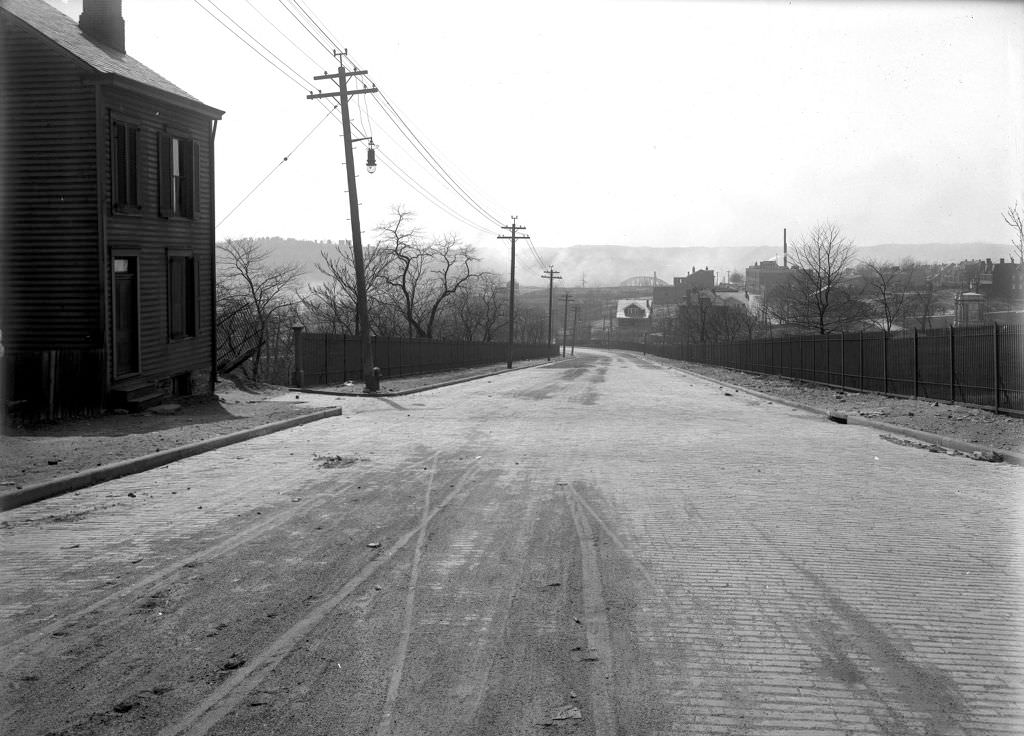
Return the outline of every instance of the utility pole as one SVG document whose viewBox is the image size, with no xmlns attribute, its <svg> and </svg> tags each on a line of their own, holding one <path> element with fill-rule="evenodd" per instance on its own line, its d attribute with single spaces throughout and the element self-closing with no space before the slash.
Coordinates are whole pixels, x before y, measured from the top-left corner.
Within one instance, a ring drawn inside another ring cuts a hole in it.
<svg viewBox="0 0 1024 736">
<path fill-rule="evenodd" d="M 343 135 L 348 190 L 356 284 L 357 317 L 361 343 L 362 371 L 365 392 L 373 393 L 379 390 L 379 378 L 375 372 L 367 306 L 368 300 L 359 216 L 355 169 L 352 152 L 352 140 L 349 107 L 349 95 L 373 93 L 378 91 L 376 87 L 364 88 L 348 91 L 347 77 L 367 74 L 366 70 L 346 72 L 342 60 L 347 52 L 336 52 L 339 64 L 337 74 L 326 74 L 315 76 L 314 80 L 338 79 L 339 92 L 309 94 L 306 99 L 316 99 L 328 97 L 337 97 L 342 111 Z"/>
<path fill-rule="evenodd" d="M 509 291 L 509 325 L 508 348 L 507 368 L 511 369 L 513 360 L 514 324 L 515 273 L 515 244 L 517 237 L 525 238 L 530 237 L 525 234 L 517 236 L 517 230 L 523 230 L 526 226 L 520 226 L 516 224 L 517 216 L 512 216 L 512 226 L 502 226 L 502 229 L 511 230 L 511 235 L 498 235 L 498 239 L 510 239 L 511 243 L 511 267 Z"/>
<path fill-rule="evenodd" d="M 561 280 L 559 273 L 552 268 L 554 267 L 550 267 L 541 277 L 549 280 L 549 306 L 548 323 L 547 340 L 548 350 L 550 352 L 550 348 L 552 337 L 552 322 L 553 300 L 553 281 L 556 279 Z M 550 362 L 550 353 L 548 352 L 547 361 Z"/>
<path fill-rule="evenodd" d="M 574 304 L 574 319 L 572 337 L 572 344 L 571 355 L 574 356 L 575 340 L 576 342 L 577 325 L 579 306 L 578 304 Z"/>
<path fill-rule="evenodd" d="M 562 353 L 562 357 L 566 358 L 566 351 L 567 323 L 568 305 L 570 301 L 574 301 L 573 300 L 568 292 L 564 296 L 565 303 L 564 303 L 563 326 Z"/>
</svg>

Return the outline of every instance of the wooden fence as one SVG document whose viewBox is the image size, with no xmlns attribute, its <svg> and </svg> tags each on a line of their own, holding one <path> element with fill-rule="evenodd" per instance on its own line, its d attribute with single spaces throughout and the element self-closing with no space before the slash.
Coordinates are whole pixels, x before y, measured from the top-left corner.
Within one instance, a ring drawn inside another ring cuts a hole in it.
<svg viewBox="0 0 1024 736">
<path fill-rule="evenodd" d="M 723 343 L 674 344 L 650 338 L 646 344 L 621 344 L 617 346 L 675 359 L 716 365 L 753 372 L 784 376 L 846 388 L 971 404 L 1002 411 L 1024 411 L 1024 326 L 989 324 L 894 333 L 870 332 L 817 335 L 796 335 Z"/>
<path fill-rule="evenodd" d="M 508 357 L 508 344 L 380 337 L 373 338 L 372 347 L 374 365 L 380 368 L 383 379 L 453 370 L 461 368 L 505 362 Z M 298 332 L 294 341 L 295 351 L 293 385 L 300 387 L 324 386 L 352 381 L 362 380 L 362 363 L 361 340 L 356 336 Z M 559 347 L 555 345 L 513 343 L 513 360 L 526 360 L 558 355 Z"/>
<path fill-rule="evenodd" d="M 101 415 L 105 408 L 104 379 L 106 368 L 106 352 L 102 349 L 70 350 L 10 351 L 4 355 L 0 369 L 3 373 L 0 397 L 4 402 L 3 421 L 10 417 L 26 422 L 51 421 L 76 417 Z"/>
</svg>

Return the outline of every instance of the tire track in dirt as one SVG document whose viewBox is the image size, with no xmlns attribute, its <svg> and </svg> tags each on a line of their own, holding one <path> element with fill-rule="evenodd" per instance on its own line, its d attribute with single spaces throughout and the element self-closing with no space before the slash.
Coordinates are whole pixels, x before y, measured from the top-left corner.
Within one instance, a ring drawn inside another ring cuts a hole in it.
<svg viewBox="0 0 1024 736">
<path fill-rule="evenodd" d="M 276 513 L 235 533 L 222 541 L 186 556 L 149 574 L 135 582 L 122 587 L 78 610 L 54 620 L 42 628 L 11 641 L 0 647 L 0 658 L 16 665 L 21 659 L 37 653 L 33 647 L 59 631 L 71 626 L 93 612 L 139 594 L 145 590 L 171 582 L 185 570 L 197 564 L 230 552 L 289 522 L 298 515 L 309 512 L 311 504 L 294 504 Z M 315 492 L 317 501 L 312 508 L 323 505 L 334 497 L 324 493 L 324 487 L 334 482 L 325 480 Z M 349 483 L 340 487 L 346 489 L 353 484 Z M 335 495 L 338 487 L 331 485 Z"/>
<path fill-rule="evenodd" d="M 578 495 L 573 489 L 568 498 L 569 504 L 581 551 L 582 566 L 583 618 L 588 648 L 598 658 L 590 673 L 590 701 L 596 736 L 614 736 L 617 732 L 614 704 L 614 686 L 613 673 L 614 657 L 609 622 L 603 592 L 596 545 L 596 536 L 581 507 Z"/>
<path fill-rule="evenodd" d="M 390 729 L 393 717 L 393 708 L 400 686 L 412 631 L 416 589 L 419 579 L 427 526 L 430 516 L 431 491 L 437 472 L 437 455 L 435 455 L 430 478 L 426 486 L 423 503 L 423 509 L 416 544 L 414 548 L 410 580 L 406 598 L 402 629 L 389 682 L 381 719 L 376 730 L 377 736 L 385 736 Z"/>
<path fill-rule="evenodd" d="M 158 731 L 158 736 L 177 736 L 182 733 L 197 736 L 208 733 L 217 723 L 235 709 L 274 669 L 312 629 L 415 538 L 419 539 L 430 522 L 453 501 L 465 492 L 478 471 L 478 467 L 471 467 L 462 473 L 453 490 L 432 509 L 426 509 L 421 521 L 398 539 L 376 559 L 366 564 L 333 595 L 304 616 L 243 666 L 238 669 L 203 701 L 175 723 L 169 725 Z M 433 483 L 437 468 L 436 464 L 429 483 Z"/>
</svg>

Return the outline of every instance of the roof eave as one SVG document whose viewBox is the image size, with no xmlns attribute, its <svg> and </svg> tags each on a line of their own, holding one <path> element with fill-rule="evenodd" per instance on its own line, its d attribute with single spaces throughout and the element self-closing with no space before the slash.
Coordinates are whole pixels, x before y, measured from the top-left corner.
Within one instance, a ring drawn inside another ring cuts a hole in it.
<svg viewBox="0 0 1024 736">
<path fill-rule="evenodd" d="M 213 107 L 192 98 L 175 94 L 144 83 L 129 79 L 114 73 L 95 72 L 95 78 L 98 83 L 146 95 L 163 102 L 191 110 L 209 118 L 220 120 L 226 112 Z"/>
</svg>

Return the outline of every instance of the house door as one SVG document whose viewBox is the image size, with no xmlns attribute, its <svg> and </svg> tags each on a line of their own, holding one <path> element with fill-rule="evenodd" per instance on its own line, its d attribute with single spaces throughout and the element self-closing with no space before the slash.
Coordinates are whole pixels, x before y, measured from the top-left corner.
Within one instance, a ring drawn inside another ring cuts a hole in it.
<svg viewBox="0 0 1024 736">
<path fill-rule="evenodd" d="M 114 371 L 116 377 L 139 372 L 138 299 L 138 257 L 114 257 L 114 271 Z"/>
</svg>

